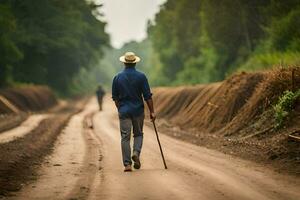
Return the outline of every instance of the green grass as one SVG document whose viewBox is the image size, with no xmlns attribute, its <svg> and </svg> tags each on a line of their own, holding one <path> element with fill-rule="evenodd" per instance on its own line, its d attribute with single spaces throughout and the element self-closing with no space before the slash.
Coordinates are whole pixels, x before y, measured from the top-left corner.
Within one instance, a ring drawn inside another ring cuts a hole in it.
<svg viewBox="0 0 300 200">
<path fill-rule="evenodd" d="M 300 52 L 275 52 L 271 53 L 266 53 L 254 55 L 248 59 L 249 60 L 242 64 L 238 71 L 253 71 L 265 69 L 271 69 L 277 66 L 283 67 L 294 66 L 299 66 L 300 64 Z"/>
<path fill-rule="evenodd" d="M 275 112 L 274 116 L 275 118 L 275 128 L 278 129 L 282 127 L 285 121 L 294 107 L 296 101 L 300 95 L 300 90 L 293 92 L 288 90 L 283 93 L 283 94 L 279 99 L 276 105 L 273 106 L 273 108 Z"/>
</svg>

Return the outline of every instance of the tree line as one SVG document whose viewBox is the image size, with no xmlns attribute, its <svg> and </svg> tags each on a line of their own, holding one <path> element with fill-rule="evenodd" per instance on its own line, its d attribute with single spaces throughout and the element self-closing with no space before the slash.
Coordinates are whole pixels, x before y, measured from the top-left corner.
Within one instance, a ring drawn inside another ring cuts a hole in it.
<svg viewBox="0 0 300 200">
<path fill-rule="evenodd" d="M 211 0 L 169 0 L 162 5 L 154 20 L 148 24 L 148 39 L 152 44 L 152 51 L 155 59 L 150 72 L 150 76 L 157 85 L 182 84 L 190 84 L 203 83 L 222 80 L 229 74 L 237 70 L 253 70 L 270 67 L 274 65 L 282 63 L 288 65 L 300 64 L 300 0 Z M 145 45 L 145 41 L 140 44 Z"/>
<path fill-rule="evenodd" d="M 100 14 L 97 10 L 99 6 L 88 1 L 78 0 L 1 0 L 0 5 L 0 88 L 19 83 L 47 84 L 56 90 L 59 94 L 67 94 L 78 87 L 78 73 L 84 74 L 85 70 L 90 70 L 94 65 L 98 64 L 99 59 L 103 57 L 103 47 L 109 46 L 109 35 L 104 31 L 105 23 L 97 19 Z"/>
<path fill-rule="evenodd" d="M 122 69 L 122 64 L 117 60 L 125 51 L 134 51 L 142 57 L 142 62 L 136 67 L 147 73 L 151 85 L 171 85 L 204 83 L 223 80 L 226 76 L 238 70 L 254 70 L 268 68 L 274 65 L 300 65 L 300 0 L 196 0 L 168 0 L 162 5 L 154 20 L 148 22 L 148 37 L 142 42 L 129 42 L 119 49 L 112 49 L 109 44 L 109 37 L 104 31 L 105 23 L 97 19 L 100 14 L 99 7 L 90 1 L 78 0 L 1 0 L 0 5 L 0 88 L 20 83 L 46 84 L 52 87 L 61 94 L 78 94 L 92 91 L 99 82 L 109 87 L 113 76 L 116 72 Z"/>
</svg>

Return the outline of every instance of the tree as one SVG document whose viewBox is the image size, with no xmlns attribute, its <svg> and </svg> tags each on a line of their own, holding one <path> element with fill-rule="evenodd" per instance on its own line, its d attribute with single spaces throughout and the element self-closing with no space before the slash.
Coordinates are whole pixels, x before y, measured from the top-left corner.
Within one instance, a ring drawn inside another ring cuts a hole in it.
<svg viewBox="0 0 300 200">
<path fill-rule="evenodd" d="M 58 91 L 65 94 L 68 92 L 70 83 L 73 77 L 83 68 L 87 69 L 94 65 L 103 56 L 102 49 L 104 46 L 108 46 L 109 38 L 104 30 L 105 24 L 97 19 L 93 14 L 93 10 L 95 6 L 89 5 L 86 1 L 78 0 L 66 0 L 62 1 L 56 0 L 3 0 L 10 8 L 16 19 L 15 38 L 11 38 L 19 50 L 23 55 L 23 59 L 13 64 L 11 74 L 14 80 L 18 82 L 41 84 L 45 84 L 49 85 Z"/>
<path fill-rule="evenodd" d="M 15 41 L 13 39 L 13 35 L 15 34 L 16 28 L 16 22 L 15 18 L 11 12 L 10 7 L 7 5 L 1 5 L 0 3 L 0 86 L 4 85 L 12 79 L 11 75 L 12 65 L 18 61 L 23 57 L 22 53 L 17 46 Z"/>
</svg>

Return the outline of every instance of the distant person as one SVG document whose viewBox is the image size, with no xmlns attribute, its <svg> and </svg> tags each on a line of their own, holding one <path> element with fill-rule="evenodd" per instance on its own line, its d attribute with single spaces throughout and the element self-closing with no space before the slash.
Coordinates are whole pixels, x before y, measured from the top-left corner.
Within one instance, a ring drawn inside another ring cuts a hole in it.
<svg viewBox="0 0 300 200">
<path fill-rule="evenodd" d="M 98 100 L 99 110 L 102 111 L 103 98 L 105 94 L 105 90 L 103 89 L 101 85 L 99 85 L 96 92 L 97 100 Z"/>
<path fill-rule="evenodd" d="M 124 63 L 124 70 L 120 72 L 114 77 L 112 85 L 112 97 L 118 110 L 119 115 L 121 138 L 122 156 L 123 158 L 124 172 L 132 171 L 132 161 L 133 159 L 135 169 L 139 169 L 141 167 L 140 156 L 142 147 L 143 139 L 144 106 L 143 98 L 145 100 L 148 106 L 150 113 L 150 117 L 153 122 L 156 117 L 154 111 L 153 103 L 152 98 L 152 94 L 146 76 L 142 73 L 136 70 L 135 66 L 141 59 L 132 52 L 126 52 L 125 55 L 121 56 L 120 61 Z M 131 148 L 130 143 L 131 129 L 133 129 L 134 142 L 133 143 L 133 152 L 131 158 Z"/>
</svg>

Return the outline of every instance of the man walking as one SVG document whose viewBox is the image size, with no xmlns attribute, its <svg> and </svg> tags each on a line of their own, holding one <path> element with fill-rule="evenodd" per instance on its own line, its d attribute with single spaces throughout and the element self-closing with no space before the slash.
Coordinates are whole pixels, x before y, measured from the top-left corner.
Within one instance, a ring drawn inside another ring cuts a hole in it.
<svg viewBox="0 0 300 200">
<path fill-rule="evenodd" d="M 139 169 L 141 167 L 140 156 L 142 147 L 143 139 L 144 106 L 143 99 L 145 100 L 149 109 L 150 113 L 150 118 L 153 122 L 155 120 L 155 116 L 152 98 L 152 96 L 148 82 L 148 81 L 145 75 L 135 69 L 136 63 L 140 62 L 140 58 L 132 52 L 127 52 L 122 56 L 120 57 L 120 61 L 124 63 L 124 70 L 119 73 L 114 77 L 112 87 L 112 97 L 118 110 L 119 116 L 121 137 L 121 141 L 123 164 L 125 168 L 124 171 L 127 172 L 132 171 L 131 167 L 132 163 L 131 159 L 133 160 L 135 169 Z M 130 143 L 131 129 L 133 129 L 134 142 L 133 143 L 133 153 L 131 158 L 131 150 Z"/>
<path fill-rule="evenodd" d="M 97 100 L 98 100 L 99 110 L 102 111 L 103 98 L 105 94 L 105 92 L 101 85 L 99 85 L 96 92 Z"/>
</svg>

